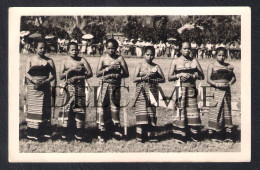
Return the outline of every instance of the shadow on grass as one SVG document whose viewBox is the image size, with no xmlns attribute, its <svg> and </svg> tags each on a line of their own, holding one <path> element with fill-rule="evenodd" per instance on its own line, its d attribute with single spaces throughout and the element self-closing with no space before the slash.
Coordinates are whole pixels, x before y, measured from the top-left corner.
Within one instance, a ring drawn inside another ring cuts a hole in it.
<svg viewBox="0 0 260 170">
<path fill-rule="evenodd" d="M 163 141 L 168 140 L 173 138 L 172 131 L 172 124 L 167 124 L 163 126 L 157 126 L 158 137 L 159 141 Z M 94 140 L 97 140 L 98 131 L 98 127 L 91 125 L 93 126 L 87 126 L 84 130 L 84 142 L 86 142 L 90 143 Z M 127 141 L 131 140 L 136 139 L 136 126 L 129 126 L 127 130 L 127 135 L 122 138 Z M 53 133 L 51 140 L 55 141 L 61 139 L 61 127 L 57 125 L 52 125 L 52 129 Z M 241 132 L 237 125 L 234 125 L 233 130 L 232 128 L 233 133 L 232 134 L 234 141 L 235 142 L 240 142 L 241 140 Z M 26 122 L 22 122 L 19 126 L 20 127 L 19 140 L 23 139 L 27 139 L 26 134 L 27 136 L 26 129 Z M 69 142 L 73 140 L 75 140 L 74 135 L 75 131 L 75 127 L 70 127 L 69 130 L 69 135 L 67 141 Z M 208 133 L 206 129 L 204 127 L 201 132 L 201 136 L 200 136 L 202 141 L 208 139 Z M 109 135 L 108 140 L 112 138 L 112 135 Z M 122 133 L 124 129 L 122 127 Z M 44 140 L 41 141 L 44 142 Z"/>
</svg>

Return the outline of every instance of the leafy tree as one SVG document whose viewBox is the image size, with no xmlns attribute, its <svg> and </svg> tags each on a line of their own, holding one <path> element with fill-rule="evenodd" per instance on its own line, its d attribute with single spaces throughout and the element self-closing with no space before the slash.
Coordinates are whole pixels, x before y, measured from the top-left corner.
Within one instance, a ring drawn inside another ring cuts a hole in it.
<svg viewBox="0 0 260 170">
<path fill-rule="evenodd" d="M 74 38 L 79 42 L 80 42 L 83 34 L 82 33 L 82 32 L 79 27 L 76 26 L 73 30 L 71 34 L 71 37 Z"/>
<path fill-rule="evenodd" d="M 94 41 L 95 43 L 102 42 L 102 41 L 104 38 L 106 34 L 106 27 L 105 29 L 104 25 L 100 24 L 96 25 L 98 24 L 90 24 L 86 26 L 82 29 L 86 32 L 84 33 L 89 33 L 93 35 L 94 37 Z"/>
</svg>

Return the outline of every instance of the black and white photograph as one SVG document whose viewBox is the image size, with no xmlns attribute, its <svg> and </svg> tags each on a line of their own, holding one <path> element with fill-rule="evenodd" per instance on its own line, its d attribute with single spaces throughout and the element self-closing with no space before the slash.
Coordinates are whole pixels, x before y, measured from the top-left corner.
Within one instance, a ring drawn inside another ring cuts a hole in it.
<svg viewBox="0 0 260 170">
<path fill-rule="evenodd" d="M 60 7 L 46 8 L 13 7 L 9 9 L 9 140 L 9 162 L 16 162 L 249 162 L 251 158 L 251 16 L 250 7 L 104 7 L 64 8 Z"/>
</svg>

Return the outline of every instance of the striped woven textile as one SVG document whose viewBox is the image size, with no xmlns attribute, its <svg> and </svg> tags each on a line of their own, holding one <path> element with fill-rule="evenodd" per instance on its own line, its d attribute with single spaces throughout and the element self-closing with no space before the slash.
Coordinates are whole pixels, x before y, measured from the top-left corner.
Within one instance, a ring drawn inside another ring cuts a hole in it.
<svg viewBox="0 0 260 170">
<path fill-rule="evenodd" d="M 210 106 L 208 125 L 208 128 L 212 130 L 219 131 L 223 130 L 223 128 L 232 128 L 233 126 L 232 122 L 231 109 L 231 95 L 230 88 L 227 88 L 223 89 L 211 87 L 211 93 L 214 94 L 214 98 L 215 99 L 211 98 L 210 103 L 211 108 Z"/>
<path fill-rule="evenodd" d="M 157 138 L 156 126 L 157 122 L 156 111 L 156 107 L 158 99 L 158 84 L 151 84 L 143 82 L 139 83 L 137 83 L 136 88 L 136 95 L 135 93 L 136 99 L 135 107 L 136 123 L 136 139 L 139 141 L 144 141 L 147 139 Z"/>
<path fill-rule="evenodd" d="M 193 134 L 197 134 L 198 132 L 197 128 L 201 126 L 201 121 L 199 112 L 198 108 L 197 97 L 196 87 L 195 86 L 193 87 L 180 87 L 182 92 L 181 96 L 176 102 L 175 108 L 173 112 L 173 121 L 172 123 L 174 127 L 173 132 L 182 136 L 186 136 L 186 129 L 188 125 L 189 126 L 190 132 Z"/>
<path fill-rule="evenodd" d="M 158 92 L 157 85 L 155 84 L 150 84 L 143 82 L 142 83 L 138 83 L 136 86 L 136 102 L 135 106 L 136 124 L 139 125 L 146 124 L 150 124 L 154 126 L 156 126 L 157 121 L 156 112 L 156 106 L 154 106 L 151 102 L 149 91 L 151 92 L 157 102 L 158 98 Z"/>
<path fill-rule="evenodd" d="M 85 93 L 85 89 L 84 82 L 83 80 L 79 82 L 81 83 L 68 84 L 65 88 L 68 90 L 64 90 L 64 92 L 62 96 L 62 105 L 65 105 L 61 107 L 60 106 L 59 117 L 58 115 L 58 120 L 62 121 L 62 126 L 64 127 L 68 127 L 69 116 L 70 117 L 76 120 L 77 128 L 80 128 L 84 126 L 85 120 L 86 103 L 85 102 L 86 98 Z"/>
<path fill-rule="evenodd" d="M 102 83 L 101 81 L 100 86 L 100 92 L 98 95 L 97 117 L 97 124 L 98 124 L 100 129 L 104 129 L 106 124 L 111 122 L 111 120 L 113 124 L 119 124 L 120 122 L 120 100 L 121 96 L 120 89 L 120 85 L 117 84 L 119 83 L 113 84 L 104 82 Z"/>
<path fill-rule="evenodd" d="M 27 97 L 28 109 L 26 118 L 27 124 L 28 127 L 31 128 L 38 129 L 40 124 L 44 122 L 50 121 L 51 117 L 51 91 L 50 86 L 49 84 L 41 87 L 39 89 L 35 89 L 35 85 L 30 82 L 28 82 L 27 91 Z M 39 76 L 39 77 L 34 76 L 35 79 L 42 80 L 46 78 L 46 77 Z"/>
<path fill-rule="evenodd" d="M 178 127 L 183 128 L 187 125 L 185 124 L 192 126 L 199 126 L 201 125 L 201 121 L 198 108 L 197 97 L 196 88 L 194 87 L 180 87 L 182 91 L 182 95 L 178 100 L 176 107 L 176 108 L 174 111 L 173 120 L 173 124 Z"/>
</svg>

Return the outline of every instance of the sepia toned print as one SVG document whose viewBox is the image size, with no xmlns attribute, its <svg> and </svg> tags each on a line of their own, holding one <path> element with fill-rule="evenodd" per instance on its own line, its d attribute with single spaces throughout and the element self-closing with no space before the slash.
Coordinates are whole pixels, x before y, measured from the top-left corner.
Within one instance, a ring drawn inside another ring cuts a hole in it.
<svg viewBox="0 0 260 170">
<path fill-rule="evenodd" d="M 70 162 L 105 162 L 114 161 L 119 162 L 160 161 L 250 161 L 250 144 L 250 134 L 243 129 L 250 127 L 250 114 L 244 117 L 244 111 L 250 113 L 250 100 L 245 102 L 245 91 L 249 94 L 247 89 L 243 87 L 250 82 L 250 70 L 245 70 L 250 64 L 250 55 L 245 55 L 250 49 L 250 43 L 244 44 L 249 41 L 246 30 L 248 26 L 246 18 L 250 19 L 250 10 L 240 7 L 247 12 L 242 14 L 238 7 L 229 11 L 225 8 L 151 8 L 154 14 L 146 8 L 126 8 L 125 14 L 121 9 L 116 13 L 108 13 L 112 8 L 81 8 L 80 12 L 76 12 L 75 8 L 71 8 L 71 13 L 65 15 L 59 7 L 54 13 L 37 12 L 29 8 L 14 8 L 10 9 L 9 29 L 13 30 L 18 34 L 10 36 L 10 41 L 18 44 L 8 57 L 19 56 L 16 71 L 9 71 L 10 76 L 16 74 L 10 93 L 17 102 L 17 107 L 9 118 L 9 129 L 17 133 L 9 134 L 9 140 L 13 147 L 9 147 L 9 160 L 18 162 L 51 161 L 66 161 L 65 156 L 71 157 Z M 86 158 L 74 159 L 72 155 L 85 154 Z M 163 154 L 165 159 L 155 160 L 157 154 Z M 40 156 L 36 159 L 30 159 L 32 153 Z M 87 12 L 82 13 L 83 9 L 88 9 L 94 13 Z M 233 155 L 226 160 L 222 155 Z M 182 10 L 188 10 L 186 15 Z M 14 19 L 19 24 L 14 24 Z M 178 157 L 181 153 L 182 158 Z"/>
</svg>

